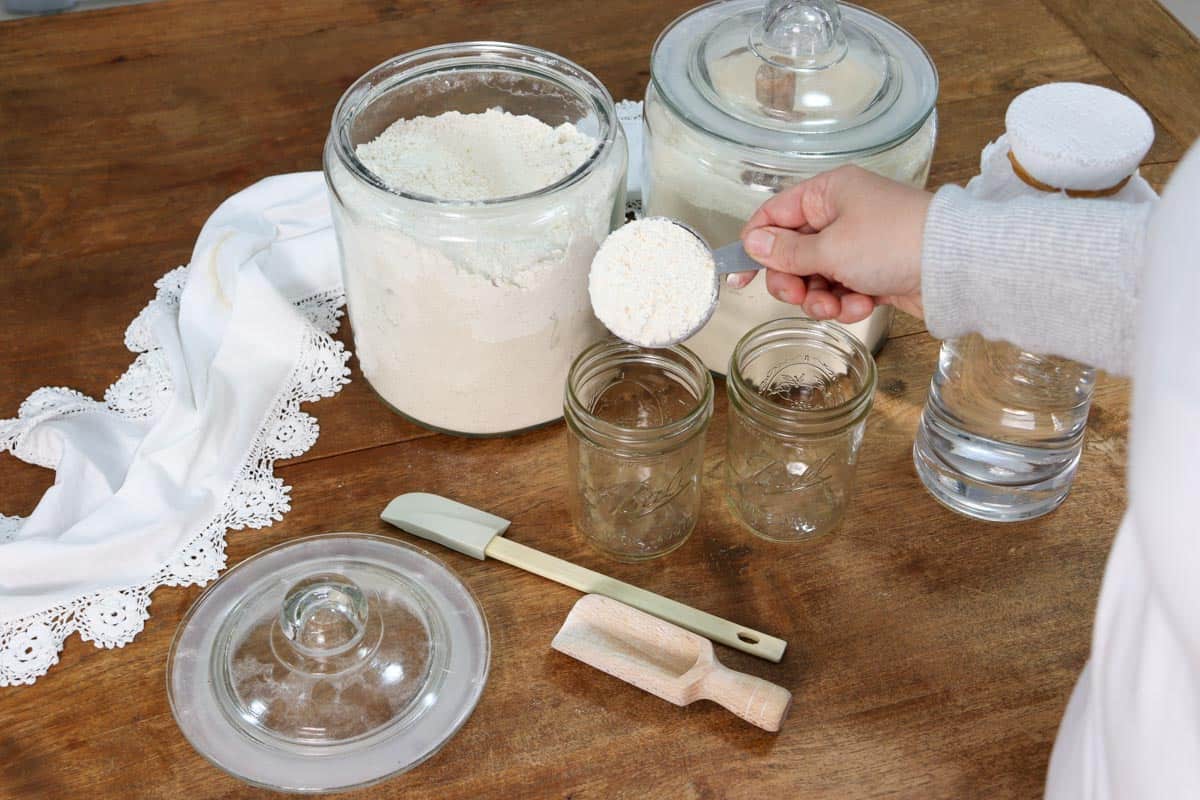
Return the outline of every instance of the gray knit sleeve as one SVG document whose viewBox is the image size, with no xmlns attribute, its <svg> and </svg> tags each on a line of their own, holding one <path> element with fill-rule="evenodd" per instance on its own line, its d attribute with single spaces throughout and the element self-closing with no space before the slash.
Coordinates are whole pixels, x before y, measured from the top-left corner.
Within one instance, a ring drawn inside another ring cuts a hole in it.
<svg viewBox="0 0 1200 800">
<path fill-rule="evenodd" d="M 948 339 L 976 332 L 989 339 L 1006 340 L 1026 350 L 1063 356 L 1122 375 L 1130 375 L 1138 290 L 1147 221 L 1154 205 L 1054 197 L 1017 199 L 1001 202 L 975 199 L 959 186 L 946 186 L 935 195 L 926 218 L 923 249 L 922 297 L 927 327 L 936 338 Z"/>
</svg>

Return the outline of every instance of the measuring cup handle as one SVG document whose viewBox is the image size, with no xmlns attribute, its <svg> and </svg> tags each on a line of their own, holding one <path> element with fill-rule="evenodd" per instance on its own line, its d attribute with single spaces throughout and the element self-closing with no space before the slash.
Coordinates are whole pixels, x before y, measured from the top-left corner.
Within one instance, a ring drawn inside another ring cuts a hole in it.
<svg viewBox="0 0 1200 800">
<path fill-rule="evenodd" d="M 741 272 L 763 270 L 763 265 L 753 259 L 746 253 L 740 240 L 713 251 L 714 260 L 716 265 L 716 271 L 718 275 L 726 275 Z"/>
<path fill-rule="evenodd" d="M 702 698 L 712 700 L 751 724 L 771 732 L 778 732 L 792 704 L 792 694 L 782 687 L 762 679 L 726 668 L 718 663 L 699 686 Z"/>
</svg>

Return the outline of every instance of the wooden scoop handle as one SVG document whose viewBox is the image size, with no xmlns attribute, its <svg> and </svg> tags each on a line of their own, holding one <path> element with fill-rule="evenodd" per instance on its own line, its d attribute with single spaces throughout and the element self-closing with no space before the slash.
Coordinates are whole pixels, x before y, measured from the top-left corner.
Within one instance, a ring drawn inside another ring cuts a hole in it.
<svg viewBox="0 0 1200 800">
<path fill-rule="evenodd" d="M 718 662 L 698 686 L 698 697 L 714 701 L 749 723 L 771 732 L 778 732 L 792 704 L 792 694 L 782 687 L 757 677 L 729 669 Z"/>
</svg>

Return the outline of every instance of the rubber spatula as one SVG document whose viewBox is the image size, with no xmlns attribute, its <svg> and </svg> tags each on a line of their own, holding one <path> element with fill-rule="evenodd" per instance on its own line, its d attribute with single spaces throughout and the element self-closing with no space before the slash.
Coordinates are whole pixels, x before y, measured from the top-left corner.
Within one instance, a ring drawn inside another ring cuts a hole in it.
<svg viewBox="0 0 1200 800">
<path fill-rule="evenodd" d="M 791 705 L 792 697 L 786 689 L 762 679 L 727 668 L 717 660 L 711 643 L 705 638 L 607 597 L 593 594 L 580 598 L 552 642 L 553 648 L 606 673 L 677 705 L 684 706 L 701 699 L 714 701 L 753 725 L 772 732 L 778 731 Z"/>
<path fill-rule="evenodd" d="M 773 662 L 781 660 L 787 645 L 785 641 L 734 623 L 541 552 L 503 537 L 511 522 L 507 520 L 441 496 L 424 493 L 410 493 L 394 498 L 381 515 L 384 521 L 410 533 L 480 560 L 492 558 L 581 591 L 610 597 L 725 645 Z"/>
</svg>

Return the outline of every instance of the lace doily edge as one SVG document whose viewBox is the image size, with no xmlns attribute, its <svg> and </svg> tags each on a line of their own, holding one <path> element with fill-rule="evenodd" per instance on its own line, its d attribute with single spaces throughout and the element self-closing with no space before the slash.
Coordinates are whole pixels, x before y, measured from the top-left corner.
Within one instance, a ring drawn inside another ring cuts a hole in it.
<svg viewBox="0 0 1200 800">
<path fill-rule="evenodd" d="M 25 617 L 0 623 L 0 687 L 32 684 L 57 664 L 66 640 L 73 633 L 101 648 L 124 647 L 144 629 L 153 592 L 161 586 L 203 585 L 214 579 L 225 566 L 225 531 L 267 527 L 290 510 L 290 487 L 273 475 L 276 460 L 301 455 L 314 445 L 320 428 L 315 418 L 300 409 L 299 405 L 335 395 L 349 380 L 349 351 L 330 335 L 338 328 L 345 294 L 339 289 L 300 300 L 295 304 L 308 320 L 299 360 L 262 422 L 221 509 L 154 576 L 142 584 L 88 594 Z M 144 340 L 144 319 L 156 310 L 177 308 L 184 268 L 177 268 L 155 283 L 160 291 L 131 325 L 125 340 L 131 351 L 142 353 L 106 394 L 106 407 L 119 413 L 111 394 L 153 350 Z M 21 523 L 21 518 L 0 515 L 0 542 Z M 95 401 L 69 391 L 50 392 L 61 402 Z M 150 387 L 159 394 L 170 389 L 169 385 Z"/>
</svg>

